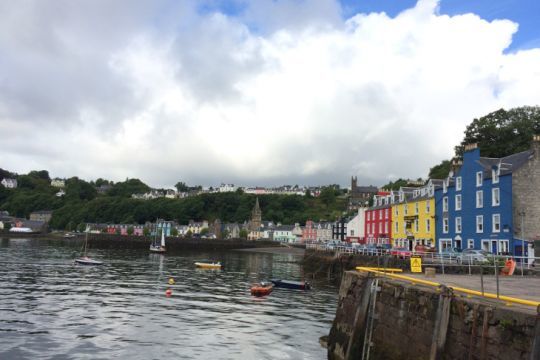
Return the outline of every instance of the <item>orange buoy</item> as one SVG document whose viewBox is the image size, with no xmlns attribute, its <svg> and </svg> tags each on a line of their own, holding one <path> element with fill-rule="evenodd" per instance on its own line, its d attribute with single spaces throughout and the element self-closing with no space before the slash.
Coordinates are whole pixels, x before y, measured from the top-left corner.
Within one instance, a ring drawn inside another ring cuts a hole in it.
<svg viewBox="0 0 540 360">
<path fill-rule="evenodd" d="M 172 291 L 169 287 L 165 292 L 165 294 L 168 298 L 169 297 L 172 295 Z"/>
</svg>

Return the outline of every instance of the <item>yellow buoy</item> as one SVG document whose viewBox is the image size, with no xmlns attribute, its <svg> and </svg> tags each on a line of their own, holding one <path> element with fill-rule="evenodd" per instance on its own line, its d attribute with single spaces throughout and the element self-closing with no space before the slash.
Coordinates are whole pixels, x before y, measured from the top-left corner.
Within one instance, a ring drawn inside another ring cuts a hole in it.
<svg viewBox="0 0 540 360">
<path fill-rule="evenodd" d="M 175 282 L 174 278 L 171 277 L 171 279 L 170 277 L 168 283 L 171 285 L 175 284 Z"/>
</svg>

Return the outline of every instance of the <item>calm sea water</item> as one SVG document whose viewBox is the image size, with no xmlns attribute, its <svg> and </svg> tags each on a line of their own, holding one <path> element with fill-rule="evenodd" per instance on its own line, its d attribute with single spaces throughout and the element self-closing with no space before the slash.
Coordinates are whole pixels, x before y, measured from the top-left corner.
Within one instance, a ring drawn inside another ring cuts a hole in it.
<svg viewBox="0 0 540 360">
<path fill-rule="evenodd" d="M 336 287 L 326 283 L 315 283 L 312 292 L 275 289 L 269 297 L 257 298 L 250 296 L 249 289 L 251 283 L 273 277 L 302 279 L 302 271 L 295 256 L 234 251 L 220 252 L 193 252 L 171 255 L 150 254 L 143 250 L 111 250 L 93 249 L 90 255 L 105 262 L 101 267 L 87 267 L 73 264 L 73 259 L 79 255 L 80 243 L 49 240 L 3 239 L 0 244 L 0 359 L 110 359 L 114 358 L 147 359 L 324 359 L 327 351 L 317 342 L 320 336 L 328 334 L 335 313 L 337 298 Z M 223 270 L 199 270 L 194 267 L 194 261 L 207 259 L 218 260 L 223 263 Z M 164 291 L 170 286 L 173 296 L 167 298 Z M 168 279 L 173 276 L 177 284 L 169 286 Z"/>
</svg>

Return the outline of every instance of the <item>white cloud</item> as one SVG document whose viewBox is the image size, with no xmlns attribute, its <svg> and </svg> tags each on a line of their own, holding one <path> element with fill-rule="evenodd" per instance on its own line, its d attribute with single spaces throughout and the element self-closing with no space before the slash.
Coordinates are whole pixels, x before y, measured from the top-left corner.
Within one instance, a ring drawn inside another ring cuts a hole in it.
<svg viewBox="0 0 540 360">
<path fill-rule="evenodd" d="M 44 22 L 48 31 L 26 29 L 22 44 L 0 35 L 0 51 L 11 55 L 0 64 L 0 167 L 21 172 L 39 168 L 49 169 L 53 175 L 114 178 L 138 177 L 154 186 L 173 185 L 177 180 L 214 185 L 222 181 L 247 184 L 294 183 L 346 183 L 351 175 L 359 175 L 361 182 L 381 185 L 392 177 L 424 177 L 430 167 L 449 157 L 470 120 L 499 108 L 540 104 L 540 48 L 504 54 L 518 25 L 506 20 L 488 22 L 473 14 L 450 17 L 438 14 L 438 1 L 425 0 L 393 18 L 382 13 L 360 14 L 344 21 L 338 19 L 339 9 L 333 1 L 321 2 L 317 9 L 304 2 L 252 2 L 238 18 L 218 13 L 197 14 L 191 7 L 173 8 L 158 27 L 151 24 L 163 8 L 150 8 L 151 2 L 143 2 L 123 21 L 90 6 L 83 24 L 92 23 L 92 16 L 102 19 L 103 27 L 95 36 L 77 21 L 61 21 L 56 16 Z M 22 19 L 31 24 L 29 10 L 36 3 L 28 2 L 8 12 L 11 25 L 4 25 L 3 32 L 13 28 Z M 300 17 L 277 20 L 260 16 L 265 12 L 287 12 L 293 6 Z M 67 3 L 69 16 L 82 17 Z M 0 23 L 6 24 L 6 14 L 0 11 Z M 115 25 L 120 33 L 107 38 L 108 32 L 115 33 Z M 44 46 L 30 46 L 42 41 Z"/>
</svg>

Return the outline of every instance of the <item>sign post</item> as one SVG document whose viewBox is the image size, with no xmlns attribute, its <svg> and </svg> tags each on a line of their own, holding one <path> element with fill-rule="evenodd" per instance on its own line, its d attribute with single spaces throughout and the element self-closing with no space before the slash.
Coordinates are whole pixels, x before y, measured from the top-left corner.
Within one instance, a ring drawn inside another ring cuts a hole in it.
<svg viewBox="0 0 540 360">
<path fill-rule="evenodd" d="M 416 273 L 421 273 L 422 271 L 422 260 L 420 256 L 413 256 L 410 258 L 410 262 L 411 272 Z"/>
</svg>

